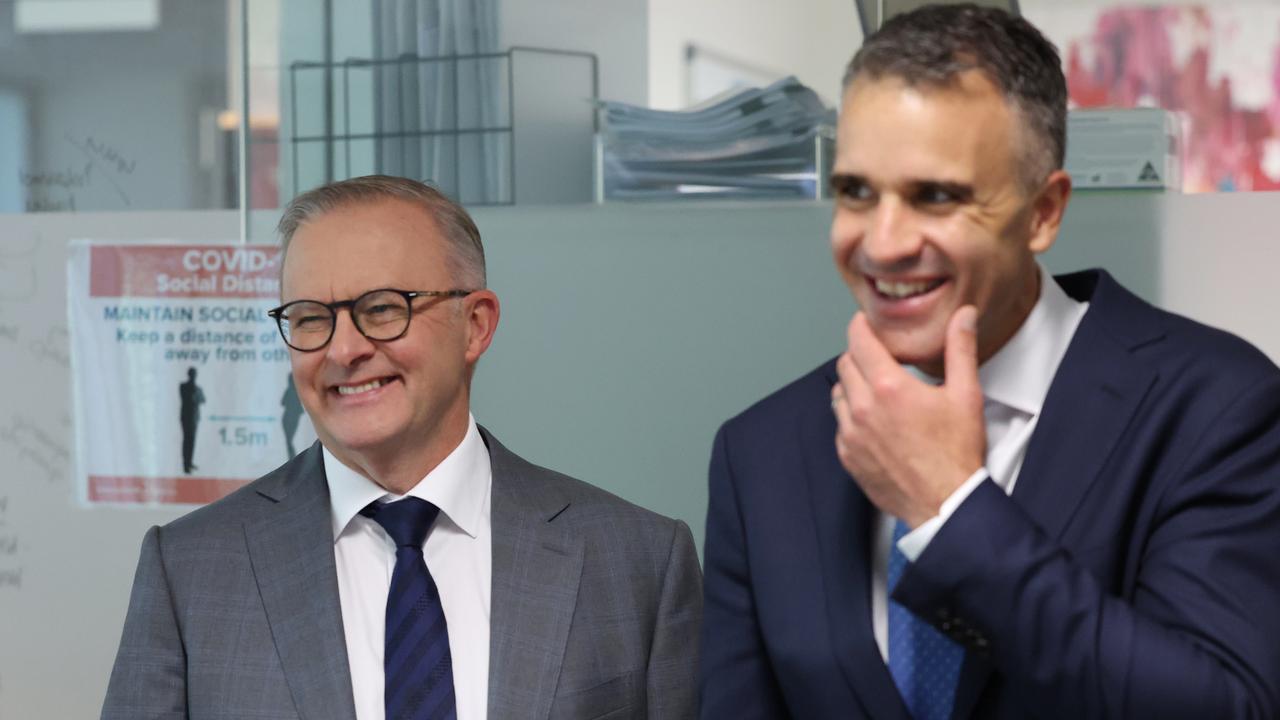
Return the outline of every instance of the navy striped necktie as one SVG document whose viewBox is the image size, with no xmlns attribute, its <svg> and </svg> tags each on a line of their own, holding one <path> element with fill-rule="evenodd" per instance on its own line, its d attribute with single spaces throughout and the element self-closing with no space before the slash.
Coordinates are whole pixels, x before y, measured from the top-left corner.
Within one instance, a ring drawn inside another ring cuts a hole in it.
<svg viewBox="0 0 1280 720">
<path fill-rule="evenodd" d="M 437 507 L 420 498 L 408 497 L 392 503 L 372 503 L 360 512 L 383 526 L 396 545 L 396 559 L 387 600 L 384 657 L 385 691 L 384 701 L 387 720 L 456 719 L 456 704 L 446 621 L 437 588 L 424 561 L 423 543 L 439 512 Z"/>
</svg>

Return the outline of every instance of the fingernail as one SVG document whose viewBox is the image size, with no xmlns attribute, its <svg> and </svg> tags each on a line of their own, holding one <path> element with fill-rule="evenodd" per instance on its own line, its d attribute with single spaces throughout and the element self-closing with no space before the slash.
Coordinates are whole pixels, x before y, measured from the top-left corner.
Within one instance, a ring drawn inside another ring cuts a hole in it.
<svg viewBox="0 0 1280 720">
<path fill-rule="evenodd" d="M 977 313 L 975 309 L 974 311 L 966 312 L 962 317 L 961 326 L 963 330 L 970 332 L 976 332 L 976 325 Z"/>
</svg>

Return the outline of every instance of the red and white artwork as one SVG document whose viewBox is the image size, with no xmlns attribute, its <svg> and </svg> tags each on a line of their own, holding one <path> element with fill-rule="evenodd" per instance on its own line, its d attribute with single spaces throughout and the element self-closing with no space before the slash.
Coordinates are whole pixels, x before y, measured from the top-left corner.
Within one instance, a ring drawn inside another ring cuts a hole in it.
<svg viewBox="0 0 1280 720">
<path fill-rule="evenodd" d="M 1280 189 L 1280 3 L 1253 0 L 1233 2 L 1169 3 L 1059 2 L 1055 0 L 1034 0 L 1021 3 L 1024 15 L 1045 31 L 1062 53 L 1073 108 L 1157 106 L 1178 112 L 1183 121 L 1183 189 L 1187 192 Z"/>
</svg>

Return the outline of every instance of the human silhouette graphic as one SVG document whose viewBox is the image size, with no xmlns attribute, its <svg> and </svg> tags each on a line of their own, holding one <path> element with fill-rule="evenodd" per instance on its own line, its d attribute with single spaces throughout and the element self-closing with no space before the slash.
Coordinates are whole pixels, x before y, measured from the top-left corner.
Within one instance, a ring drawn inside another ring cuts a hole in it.
<svg viewBox="0 0 1280 720">
<path fill-rule="evenodd" d="M 199 419 L 199 406 L 205 402 L 204 393 L 195 381 L 198 372 L 192 367 L 187 370 L 188 380 L 180 384 L 179 389 L 181 406 L 180 411 L 180 417 L 183 436 L 182 450 L 184 474 L 189 474 L 197 468 L 193 463 L 193 456 L 196 429 Z"/>
<path fill-rule="evenodd" d="M 292 373 L 288 373 L 286 387 L 281 403 L 283 407 L 282 422 L 283 430 L 287 447 L 287 459 L 292 459 L 296 453 L 293 441 L 303 410 L 295 386 Z"/>
</svg>

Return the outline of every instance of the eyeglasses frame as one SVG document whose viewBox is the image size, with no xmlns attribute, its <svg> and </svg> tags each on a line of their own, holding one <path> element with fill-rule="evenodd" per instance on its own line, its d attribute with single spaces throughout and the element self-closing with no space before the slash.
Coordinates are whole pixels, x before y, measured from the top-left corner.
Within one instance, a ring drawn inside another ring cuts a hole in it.
<svg viewBox="0 0 1280 720">
<path fill-rule="evenodd" d="M 377 288 L 365 292 L 352 299 L 326 303 L 315 300 L 301 299 L 292 301 L 267 311 L 267 315 L 275 320 L 282 339 L 288 347 L 299 352 L 314 352 L 324 349 L 331 341 L 336 328 L 339 309 L 347 309 L 353 325 L 361 335 L 372 342 L 388 342 L 396 340 L 406 335 L 413 318 L 413 300 L 421 297 L 434 298 L 459 298 L 467 296 L 479 291 L 463 289 L 412 291 L 407 291 L 394 288 Z M 388 338 L 373 338 L 368 335 L 352 311 L 362 298 L 378 292 L 391 292 L 404 297 L 407 305 L 407 315 L 404 329 L 395 336 Z M 283 313 L 289 307 L 303 302 L 319 305 L 328 309 L 332 316 L 328 335 L 324 341 L 315 348 L 305 349 L 299 348 L 291 343 L 285 333 Z"/>
</svg>

